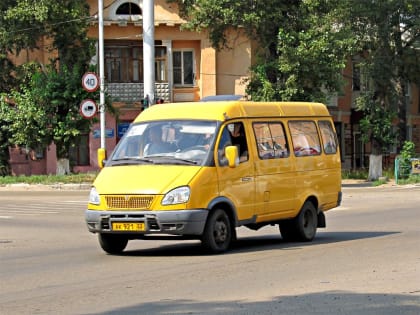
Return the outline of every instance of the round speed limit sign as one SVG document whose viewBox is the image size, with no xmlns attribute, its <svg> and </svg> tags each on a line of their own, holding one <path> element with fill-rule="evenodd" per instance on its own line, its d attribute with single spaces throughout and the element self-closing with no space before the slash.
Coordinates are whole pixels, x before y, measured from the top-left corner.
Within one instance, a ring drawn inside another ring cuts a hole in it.
<svg viewBox="0 0 420 315">
<path fill-rule="evenodd" d="M 91 72 L 88 72 L 84 74 L 82 78 L 82 85 L 84 89 L 88 92 L 93 92 L 97 90 L 99 86 L 99 79 L 97 75 L 95 73 Z"/>
<path fill-rule="evenodd" d="M 80 112 L 83 117 L 89 119 L 94 117 L 97 111 L 97 107 L 96 103 L 93 100 L 89 99 L 85 99 L 80 105 Z"/>
</svg>

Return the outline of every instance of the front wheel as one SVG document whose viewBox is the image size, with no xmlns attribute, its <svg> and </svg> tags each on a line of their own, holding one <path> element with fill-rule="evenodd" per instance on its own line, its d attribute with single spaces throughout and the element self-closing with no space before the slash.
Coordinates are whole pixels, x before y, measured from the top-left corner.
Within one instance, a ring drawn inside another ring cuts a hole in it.
<svg viewBox="0 0 420 315">
<path fill-rule="evenodd" d="M 231 224 L 228 216 L 224 210 L 220 209 L 216 209 L 215 211 L 211 212 L 208 218 L 202 237 L 202 243 L 204 247 L 213 253 L 220 253 L 226 251 L 229 247 L 231 243 L 233 235 Z"/>
<path fill-rule="evenodd" d="M 124 236 L 120 235 L 111 234 L 107 234 L 103 233 L 105 234 L 99 234 L 98 238 L 101 248 L 106 252 L 110 254 L 120 254 L 126 247 L 128 242 L 128 238 Z"/>
</svg>

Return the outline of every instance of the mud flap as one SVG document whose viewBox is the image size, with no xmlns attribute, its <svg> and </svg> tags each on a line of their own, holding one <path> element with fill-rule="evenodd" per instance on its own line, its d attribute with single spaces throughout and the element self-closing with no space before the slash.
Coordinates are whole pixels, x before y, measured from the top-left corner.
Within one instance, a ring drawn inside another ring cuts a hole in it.
<svg viewBox="0 0 420 315">
<path fill-rule="evenodd" d="M 325 228 L 326 226 L 326 221 L 324 213 L 322 211 L 318 213 L 317 218 L 318 221 L 317 226 L 319 228 Z"/>
</svg>

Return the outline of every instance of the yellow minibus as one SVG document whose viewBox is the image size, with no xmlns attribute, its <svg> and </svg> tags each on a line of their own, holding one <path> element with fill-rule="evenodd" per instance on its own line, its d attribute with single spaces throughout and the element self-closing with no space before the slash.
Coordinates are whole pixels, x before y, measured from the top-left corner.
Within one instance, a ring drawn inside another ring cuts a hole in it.
<svg viewBox="0 0 420 315">
<path fill-rule="evenodd" d="M 318 227 L 326 227 L 324 212 L 341 204 L 341 159 L 333 121 L 325 105 L 319 103 L 285 102 L 212 101 L 153 105 L 139 114 L 107 160 L 100 159 L 101 170 L 93 184 L 85 217 L 89 232 L 98 234 L 100 247 L 109 254 L 119 254 L 125 249 L 129 240 L 150 239 L 166 235 L 176 239 L 199 239 L 210 253 L 225 252 L 236 238 L 236 228 L 243 226 L 255 230 L 267 225 L 278 225 L 282 238 L 288 241 L 312 241 Z"/>
</svg>

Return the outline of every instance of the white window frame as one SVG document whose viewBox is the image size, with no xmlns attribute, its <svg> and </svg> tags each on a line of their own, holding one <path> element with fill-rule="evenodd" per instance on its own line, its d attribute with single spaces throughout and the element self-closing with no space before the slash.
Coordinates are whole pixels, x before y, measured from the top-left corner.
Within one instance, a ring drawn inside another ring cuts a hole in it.
<svg viewBox="0 0 420 315">
<path fill-rule="evenodd" d="M 174 71 L 175 73 L 174 68 L 175 68 L 173 60 L 172 59 L 172 77 L 173 82 L 174 86 L 179 87 L 183 86 L 190 87 L 195 86 L 195 56 L 194 49 L 174 49 L 172 52 L 172 58 L 173 59 L 175 54 L 177 53 L 181 53 L 181 83 L 177 83 L 175 82 Z M 185 83 L 184 80 L 184 75 L 185 71 L 184 66 L 184 53 L 186 52 L 191 52 L 192 54 L 192 83 Z"/>
</svg>

